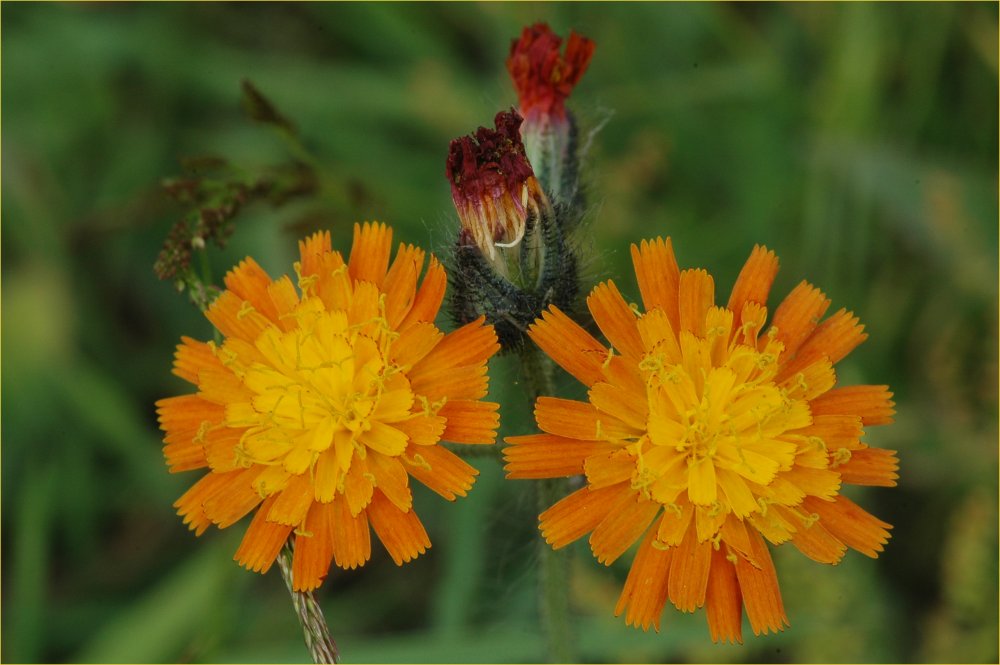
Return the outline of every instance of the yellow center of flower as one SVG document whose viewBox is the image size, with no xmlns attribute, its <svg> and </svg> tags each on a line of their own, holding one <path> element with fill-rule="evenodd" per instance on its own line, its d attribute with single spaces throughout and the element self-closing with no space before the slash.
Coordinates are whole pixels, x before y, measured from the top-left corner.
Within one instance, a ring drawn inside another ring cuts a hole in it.
<svg viewBox="0 0 1000 665">
<path fill-rule="evenodd" d="M 306 300 L 295 312 L 296 327 L 283 331 L 271 326 L 254 343 L 256 360 L 246 365 L 239 374 L 252 395 L 248 401 L 227 405 L 226 426 L 247 428 L 236 452 L 246 463 L 279 466 L 289 474 L 300 474 L 313 468 L 322 455 L 332 455 L 339 472 L 333 477 L 342 479 L 355 455 L 364 458 L 369 449 L 394 457 L 403 453 L 407 442 L 406 434 L 386 424 L 408 418 L 415 398 L 403 373 L 389 359 L 389 347 L 395 336 L 381 317 L 353 324 L 346 311 L 327 311 L 317 298 Z"/>
<path fill-rule="evenodd" d="M 726 311 L 716 308 L 710 312 L 703 336 L 683 330 L 676 344 L 662 344 L 646 354 L 640 366 L 646 380 L 649 411 L 646 435 L 630 447 L 637 463 L 632 483 L 649 497 L 665 505 L 673 505 L 686 490 L 689 502 L 722 513 L 734 512 L 740 517 L 763 511 L 767 501 L 775 497 L 769 487 L 779 472 L 791 469 L 798 443 L 788 432 L 811 424 L 809 405 L 797 392 L 776 384 L 777 360 L 783 348 L 771 335 L 756 343 L 756 330 L 744 336 L 741 329 L 730 339 L 730 325 L 713 325 Z"/>
</svg>

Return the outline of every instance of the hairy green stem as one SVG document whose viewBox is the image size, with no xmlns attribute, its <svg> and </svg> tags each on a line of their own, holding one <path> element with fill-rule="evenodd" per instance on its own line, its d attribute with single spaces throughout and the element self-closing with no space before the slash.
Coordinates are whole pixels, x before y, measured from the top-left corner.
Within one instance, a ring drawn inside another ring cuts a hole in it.
<svg viewBox="0 0 1000 665">
<path fill-rule="evenodd" d="M 539 540 L 539 598 L 543 629 L 545 634 L 549 662 L 568 663 L 573 662 L 573 657 L 569 603 L 569 560 L 566 552 L 554 551 L 544 540 Z M 555 393 L 553 374 L 554 366 L 551 360 L 534 346 L 526 346 L 520 353 L 521 367 L 528 391 L 529 403 L 532 407 L 539 396 Z M 546 479 L 536 483 L 538 511 L 543 512 L 564 496 L 566 488 L 564 479 Z"/>
<path fill-rule="evenodd" d="M 315 664 L 334 664 L 340 662 L 339 652 L 336 644 L 330 634 L 329 629 L 321 609 L 312 592 L 299 592 L 294 590 L 292 573 L 293 551 L 290 539 L 284 545 L 278 557 L 278 562 L 281 573 L 291 597 L 293 606 L 304 633 L 304 639 Z"/>
</svg>

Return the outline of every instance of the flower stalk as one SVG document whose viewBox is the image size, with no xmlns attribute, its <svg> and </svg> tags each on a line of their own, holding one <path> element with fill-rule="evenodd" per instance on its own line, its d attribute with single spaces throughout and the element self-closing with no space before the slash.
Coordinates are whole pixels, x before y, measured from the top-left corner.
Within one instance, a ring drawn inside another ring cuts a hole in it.
<svg viewBox="0 0 1000 665">
<path fill-rule="evenodd" d="M 278 562 L 282 577 L 290 594 L 294 610 L 302 628 L 306 645 L 315 664 L 335 664 L 340 662 L 339 650 L 331 635 L 321 608 L 312 592 L 300 592 L 294 590 L 292 573 L 293 551 L 290 538 L 284 545 L 278 557 Z"/>
<path fill-rule="evenodd" d="M 569 605 L 569 559 L 566 552 L 552 549 L 543 539 L 539 539 L 539 605 L 542 627 L 545 637 L 548 660 L 554 663 L 565 663 L 574 662 Z M 530 410 L 540 395 L 555 395 L 553 374 L 554 365 L 550 358 L 533 345 L 524 345 L 519 354 L 522 373 L 526 384 Z M 537 483 L 537 502 L 539 513 L 543 512 L 565 495 L 566 483 L 564 479 L 548 479 Z"/>
</svg>

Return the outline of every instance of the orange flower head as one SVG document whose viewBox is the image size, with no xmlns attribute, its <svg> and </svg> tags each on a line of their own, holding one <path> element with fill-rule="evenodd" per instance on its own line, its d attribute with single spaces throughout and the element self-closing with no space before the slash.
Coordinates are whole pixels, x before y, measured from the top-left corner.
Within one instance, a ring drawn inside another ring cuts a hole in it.
<svg viewBox="0 0 1000 665">
<path fill-rule="evenodd" d="M 564 103 L 585 72 L 596 48 L 594 42 L 571 31 L 564 54 L 560 52 L 562 41 L 544 22 L 523 28 L 521 38 L 512 41 L 506 65 L 517 92 L 522 113 L 531 123 L 541 118 L 550 118 L 556 121 L 565 121 L 566 117 Z"/>
<path fill-rule="evenodd" d="M 226 289 L 205 313 L 224 338 L 220 344 L 184 338 L 177 349 L 174 373 L 198 387 L 196 393 L 157 401 L 160 424 L 165 433 L 165 456 L 171 472 L 205 469 L 205 474 L 174 504 L 186 524 L 199 535 L 211 524 L 225 529 L 256 510 L 234 559 L 259 573 L 268 570 L 287 539 L 295 533 L 293 574 L 296 591 L 318 588 L 333 561 L 344 569 L 363 565 L 370 557 L 369 524 L 398 565 L 423 553 L 431 543 L 412 507 L 410 476 L 449 500 L 467 494 L 478 472 L 439 444 L 441 440 L 473 444 L 493 444 L 498 423 L 497 404 L 480 401 L 487 394 L 486 360 L 498 350 L 494 330 L 479 319 L 445 336 L 433 323 L 444 296 L 447 276 L 433 255 L 421 283 L 425 252 L 411 245 L 401 245 L 390 267 L 392 231 L 383 224 L 355 225 L 353 248 L 348 263 L 331 248 L 330 233 L 318 233 L 300 242 L 301 259 L 295 265 L 298 286 L 286 275 L 274 281 L 249 257 L 225 276 Z"/>
<path fill-rule="evenodd" d="M 843 484 L 894 486 L 898 464 L 895 453 L 862 443 L 863 426 L 891 423 L 894 405 L 886 386 L 838 386 L 834 366 L 867 337 L 855 317 L 844 309 L 820 322 L 830 303 L 818 289 L 802 281 L 776 309 L 765 333 L 766 300 L 779 263 L 772 252 L 756 246 L 739 276 L 726 306 L 714 306 L 714 279 L 704 270 L 679 270 L 668 238 L 631 247 L 644 310 L 626 301 L 611 281 L 598 285 L 587 300 L 591 314 L 611 346 L 606 347 L 556 308 L 550 308 L 528 333 L 551 358 L 590 389 L 586 403 L 540 396 L 534 412 L 542 434 L 509 438 L 505 454 L 511 478 L 551 478 L 585 474 L 587 484 L 540 515 L 540 527 L 547 542 L 557 549 L 589 533 L 593 554 L 607 566 L 641 540 L 616 609 L 630 625 L 657 628 L 667 599 L 685 613 L 704 606 L 713 641 L 741 641 L 744 607 L 754 633 L 783 630 L 787 620 L 768 546 L 790 542 L 808 557 L 823 563 L 838 563 L 848 546 L 874 558 L 889 538 L 888 526 L 839 493 Z"/>
<path fill-rule="evenodd" d="M 537 214 L 540 206 L 547 206 L 547 202 L 525 153 L 519 130 L 522 120 L 515 110 L 498 113 L 495 118 L 495 129 L 480 127 L 475 134 L 456 139 L 451 142 L 446 163 L 446 175 L 451 186 L 453 200 L 462 225 L 461 241 L 462 245 L 475 245 L 492 261 L 496 259 L 497 248 L 515 248 L 524 237 L 529 218 Z"/>
</svg>

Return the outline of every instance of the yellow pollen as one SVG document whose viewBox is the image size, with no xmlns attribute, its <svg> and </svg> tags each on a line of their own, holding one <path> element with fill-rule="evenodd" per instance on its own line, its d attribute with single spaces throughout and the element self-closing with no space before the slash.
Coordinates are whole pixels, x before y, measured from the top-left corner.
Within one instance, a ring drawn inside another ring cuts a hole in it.
<svg viewBox="0 0 1000 665">
<path fill-rule="evenodd" d="M 420 453 L 414 454 L 412 458 L 408 457 L 405 453 L 401 456 L 403 461 L 412 466 L 422 468 L 427 471 L 431 471 L 432 467 Z"/>
<path fill-rule="evenodd" d="M 240 320 L 253 313 L 256 311 L 249 301 L 243 301 L 239 310 L 237 313 L 237 319 Z"/>
<path fill-rule="evenodd" d="M 602 368 L 606 370 L 609 366 L 614 356 L 614 348 L 609 348 L 605 359 L 602 364 Z"/>
<path fill-rule="evenodd" d="M 838 449 L 834 452 L 830 467 L 831 468 L 835 468 L 848 462 L 849 462 L 852 456 L 852 452 L 848 449 L 843 447 Z"/>
<path fill-rule="evenodd" d="M 210 429 L 212 425 L 210 421 L 204 420 L 206 421 L 202 421 L 196 434 L 193 438 L 193 443 L 205 444 L 205 437 Z"/>
</svg>

